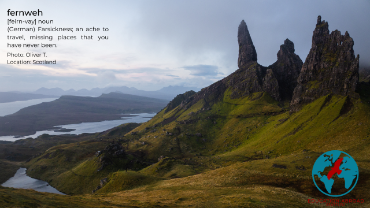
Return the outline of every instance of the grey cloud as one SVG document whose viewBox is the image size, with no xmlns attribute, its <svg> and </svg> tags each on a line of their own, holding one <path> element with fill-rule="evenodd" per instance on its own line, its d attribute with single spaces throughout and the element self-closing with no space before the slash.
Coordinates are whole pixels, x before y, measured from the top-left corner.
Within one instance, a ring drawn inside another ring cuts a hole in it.
<svg viewBox="0 0 370 208">
<path fill-rule="evenodd" d="M 294 42 L 296 52 L 304 62 L 311 47 L 312 33 L 315 27 L 317 15 L 321 15 L 323 20 L 328 21 L 330 31 L 337 29 L 344 34 L 347 30 L 355 42 L 354 49 L 356 54 L 360 54 L 360 66 L 366 66 L 370 65 L 370 42 L 367 37 L 370 32 L 370 25 L 366 23 L 370 18 L 370 4 L 369 0 L 357 1 L 319 0 L 299 1 L 293 0 L 267 1 L 255 1 L 241 0 L 225 1 L 200 0 L 177 1 L 159 0 L 157 1 L 114 1 L 101 5 L 96 2 L 91 2 L 89 10 L 84 10 L 83 17 L 95 15 L 94 11 L 98 11 L 103 24 L 111 24 L 110 39 L 114 44 L 119 44 L 122 37 L 130 37 L 130 45 L 121 45 L 123 52 L 116 55 L 101 56 L 108 51 L 103 51 L 91 57 L 93 59 L 101 59 L 108 62 L 120 60 L 120 63 L 130 63 L 139 60 L 146 61 L 148 56 L 155 60 L 159 56 L 169 63 L 174 69 L 167 69 L 159 67 L 150 67 L 119 69 L 82 68 L 78 66 L 73 66 L 68 61 L 58 60 L 59 66 L 49 66 L 61 69 L 65 67 L 75 68 L 99 75 L 107 74 L 105 81 L 114 80 L 113 74 L 145 73 L 165 75 L 166 79 L 160 79 L 145 83 L 139 82 L 124 83 L 120 80 L 115 80 L 116 84 L 149 89 L 182 83 L 186 85 L 205 87 L 221 77 L 221 72 L 228 75 L 237 69 L 238 48 L 237 39 L 237 29 L 242 18 L 246 22 L 258 54 L 258 62 L 263 65 L 268 66 L 277 60 L 276 54 L 286 38 Z M 26 88 L 35 85 L 42 85 L 46 77 L 38 72 L 12 69 L 4 70 L 0 67 L 0 90 L 8 89 L 9 86 Z M 52 87 L 72 87 L 77 89 L 84 83 L 85 87 L 97 87 L 96 78 L 80 76 L 85 82 L 79 82 L 76 78 L 57 78 L 63 80 L 66 84 Z M 51 56 L 55 53 L 67 54 L 71 56 L 78 56 L 94 45 L 86 47 L 62 47 L 48 51 L 44 50 Z M 176 76 L 174 70 L 188 70 L 194 75 L 191 80 Z M 142 53 L 134 54 L 126 53 L 124 49 L 132 46 L 139 48 Z M 74 7 L 65 9 L 71 14 L 70 19 L 75 18 L 80 11 Z M 81 22 L 81 26 L 93 24 L 88 17 L 85 22 Z M 123 18 L 123 14 L 132 14 L 132 18 Z M 11 76 L 11 82 L 4 79 L 5 76 Z M 67 5 L 80 3 L 70 1 Z M 205 62 L 210 65 L 197 65 Z M 55 8 L 55 2 L 49 6 Z M 113 31 L 121 31 L 120 35 Z M 66 19 L 60 18 L 61 23 Z M 52 9 L 45 5 L 45 9 Z M 105 23 L 107 19 L 112 20 Z"/>
<path fill-rule="evenodd" d="M 282 42 L 287 38 L 295 42 L 296 52 L 304 61 L 310 49 L 312 33 L 315 27 L 317 15 L 321 15 L 323 19 L 329 22 L 330 31 L 337 29 L 343 33 L 348 30 L 355 42 L 354 51 L 362 56 L 360 62 L 370 62 L 369 42 L 367 37 L 370 32 L 370 28 L 366 22 L 370 17 L 370 5 L 369 1 L 343 1 L 331 0 L 323 1 L 319 0 L 303 1 L 286 0 L 276 1 L 204 1 L 191 0 L 187 1 L 165 1 L 165 8 L 162 3 L 147 1 L 138 3 L 140 18 L 133 23 L 140 27 L 131 27 L 141 45 L 145 45 L 148 51 L 170 50 L 170 53 L 177 54 L 178 60 L 187 60 L 196 57 L 200 60 L 211 57 L 214 51 L 221 54 L 219 67 L 229 67 L 229 73 L 235 70 L 237 66 L 238 47 L 236 38 L 238 25 L 242 19 L 246 21 L 258 54 L 258 61 L 263 65 L 270 65 L 276 61 L 276 55 Z"/>
<path fill-rule="evenodd" d="M 105 73 L 98 74 L 98 77 L 103 81 L 113 81 L 117 80 L 117 79 L 114 73 L 110 72 L 103 72 Z"/>
<path fill-rule="evenodd" d="M 90 77 L 84 76 L 86 77 L 58 77 L 57 79 L 53 76 L 44 75 L 41 71 L 27 70 L 23 70 L 16 68 L 12 66 L 4 65 L 0 65 L 0 91 L 12 91 L 16 90 L 23 91 L 33 91 L 41 87 L 45 87 L 49 88 L 60 87 L 64 89 L 74 87 L 72 88 L 78 89 L 92 87 L 96 87 L 96 82 L 92 82 Z M 18 86 L 15 89 L 14 85 Z"/>
<path fill-rule="evenodd" d="M 193 66 L 183 66 L 184 69 L 187 70 L 191 71 L 191 75 L 198 76 L 216 76 L 221 73 L 218 72 L 218 67 L 213 65 L 195 65 Z"/>
</svg>

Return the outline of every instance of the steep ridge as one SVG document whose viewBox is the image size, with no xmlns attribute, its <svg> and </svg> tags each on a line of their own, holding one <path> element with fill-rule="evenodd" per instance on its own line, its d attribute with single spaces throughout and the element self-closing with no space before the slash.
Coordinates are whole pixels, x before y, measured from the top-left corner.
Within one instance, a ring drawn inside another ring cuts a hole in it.
<svg viewBox="0 0 370 208">
<path fill-rule="evenodd" d="M 358 94 L 355 93 L 357 85 L 359 81 L 359 55 L 355 56 L 353 48 L 354 42 L 346 30 L 345 35 L 341 35 L 341 32 L 337 30 L 333 31 L 329 34 L 329 27 L 328 22 L 321 21 L 321 16 L 318 16 L 316 27 L 313 33 L 312 42 L 312 46 L 304 64 L 303 65 L 300 75 L 297 80 L 298 84 L 294 91 L 293 97 L 291 103 L 291 108 L 293 112 L 299 110 L 302 105 L 310 102 L 322 96 L 329 94 L 333 94 L 358 98 Z"/>
<path fill-rule="evenodd" d="M 177 95 L 172 101 L 170 101 L 166 107 L 166 112 L 167 112 L 173 109 L 179 105 L 185 100 L 186 100 L 195 94 L 197 93 L 193 91 L 188 91 L 182 94 Z"/>
</svg>

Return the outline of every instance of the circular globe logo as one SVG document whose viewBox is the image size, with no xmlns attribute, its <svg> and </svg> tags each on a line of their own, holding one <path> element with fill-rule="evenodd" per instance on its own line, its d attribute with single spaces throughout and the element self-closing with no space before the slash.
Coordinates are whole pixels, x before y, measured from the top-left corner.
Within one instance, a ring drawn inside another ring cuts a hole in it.
<svg viewBox="0 0 370 208">
<path fill-rule="evenodd" d="M 343 196 L 347 194 L 356 186 L 359 176 L 358 166 L 353 158 L 348 154 L 342 151 L 337 150 L 333 150 L 324 153 L 317 159 L 314 165 L 312 170 L 312 174 L 313 180 L 317 188 L 324 194 L 333 197 L 338 197 Z"/>
</svg>

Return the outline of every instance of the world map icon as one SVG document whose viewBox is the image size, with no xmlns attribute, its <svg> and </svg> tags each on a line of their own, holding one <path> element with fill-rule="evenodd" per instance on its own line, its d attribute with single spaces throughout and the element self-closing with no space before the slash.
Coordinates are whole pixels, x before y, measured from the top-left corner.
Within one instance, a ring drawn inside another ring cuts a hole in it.
<svg viewBox="0 0 370 208">
<path fill-rule="evenodd" d="M 312 170 L 312 174 L 313 180 L 317 188 L 324 194 L 333 197 L 338 197 L 343 196 L 349 193 L 356 186 L 359 176 L 359 172 L 358 167 L 354 159 L 348 154 L 342 151 L 337 150 L 333 150 L 324 153 L 317 159 L 314 165 Z M 332 190 L 335 183 L 339 183 L 338 180 L 344 180 L 344 190 L 341 186 L 339 189 L 336 185 L 336 190 Z M 320 188 L 320 186 L 323 187 L 322 184 L 323 184 L 325 188 Z M 333 194 L 334 191 L 337 194 Z"/>
</svg>

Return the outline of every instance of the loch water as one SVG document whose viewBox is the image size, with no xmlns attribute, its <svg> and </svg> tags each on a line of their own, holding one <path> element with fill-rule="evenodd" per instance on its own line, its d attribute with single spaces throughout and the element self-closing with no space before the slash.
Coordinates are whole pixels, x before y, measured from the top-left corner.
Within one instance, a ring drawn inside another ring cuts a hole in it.
<svg viewBox="0 0 370 208">
<path fill-rule="evenodd" d="M 102 132 L 120 125 L 127 123 L 141 123 L 145 122 L 149 120 L 157 114 L 155 113 L 142 113 L 138 114 L 134 114 L 124 115 L 121 119 L 117 120 L 113 120 L 97 122 L 86 122 L 78 124 L 72 124 L 56 126 L 61 128 L 68 129 L 72 129 L 72 131 L 66 132 L 61 132 L 52 130 L 48 130 L 38 131 L 35 134 L 21 137 L 7 136 L 0 136 L 0 140 L 5 141 L 14 141 L 31 137 L 31 138 L 35 138 L 43 134 L 55 135 L 72 134 L 77 135 L 85 133 L 93 133 Z"/>
<path fill-rule="evenodd" d="M 1 185 L 1 186 L 6 187 L 18 188 L 23 189 L 32 189 L 39 192 L 46 192 L 64 195 L 66 195 L 48 184 L 47 182 L 29 177 L 26 173 L 26 168 L 19 168 L 13 177 L 12 177 L 2 184 Z"/>
<path fill-rule="evenodd" d="M 55 100 L 59 98 L 44 98 L 42 99 L 35 99 L 23 101 L 17 101 L 4 103 L 0 103 L 0 116 L 4 116 L 9 115 L 15 113 L 23 108 L 39 104 L 45 102 L 50 102 Z"/>
</svg>

